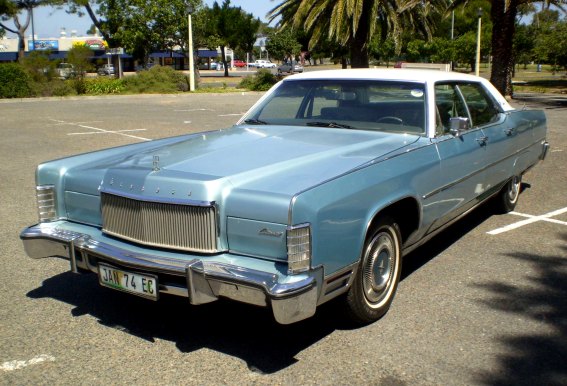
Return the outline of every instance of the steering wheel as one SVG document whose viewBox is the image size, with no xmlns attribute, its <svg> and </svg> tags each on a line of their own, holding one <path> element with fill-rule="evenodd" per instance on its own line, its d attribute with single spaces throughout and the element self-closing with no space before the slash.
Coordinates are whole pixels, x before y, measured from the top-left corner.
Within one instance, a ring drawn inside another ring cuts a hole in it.
<svg viewBox="0 0 567 386">
<path fill-rule="evenodd" d="M 379 123 L 392 123 L 402 125 L 404 125 L 404 121 L 401 118 L 393 116 L 385 116 L 380 118 L 376 121 Z"/>
</svg>

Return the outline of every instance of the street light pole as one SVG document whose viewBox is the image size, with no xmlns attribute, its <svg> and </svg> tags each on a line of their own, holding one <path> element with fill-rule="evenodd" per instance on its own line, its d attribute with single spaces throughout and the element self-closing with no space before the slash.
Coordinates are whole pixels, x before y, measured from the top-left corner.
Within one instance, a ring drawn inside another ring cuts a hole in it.
<svg viewBox="0 0 567 386">
<path fill-rule="evenodd" d="M 36 48 L 35 37 L 34 18 L 33 13 L 33 8 L 31 8 L 31 17 L 32 35 L 32 39 L 33 49 L 35 52 Z M 29 48 L 29 42 L 28 45 L 28 51 L 30 51 Z"/>
<path fill-rule="evenodd" d="M 454 36 L 454 16 L 454 10 L 452 10 L 451 15 L 451 32 L 450 34 L 451 44 L 453 44 Z M 452 59 L 450 63 L 451 69 L 452 72 L 454 69 L 454 62 Z"/>
<path fill-rule="evenodd" d="M 477 41 L 476 54 L 475 75 L 478 76 L 480 75 L 480 59 L 481 37 L 481 28 L 482 12 L 483 14 L 482 8 L 477 9 L 478 20 Z"/>
<path fill-rule="evenodd" d="M 187 7 L 188 19 L 188 39 L 189 75 L 189 88 L 190 92 L 195 91 L 195 78 L 194 69 L 193 48 L 192 25 L 192 14 L 194 10 L 193 6 L 190 3 Z"/>
</svg>

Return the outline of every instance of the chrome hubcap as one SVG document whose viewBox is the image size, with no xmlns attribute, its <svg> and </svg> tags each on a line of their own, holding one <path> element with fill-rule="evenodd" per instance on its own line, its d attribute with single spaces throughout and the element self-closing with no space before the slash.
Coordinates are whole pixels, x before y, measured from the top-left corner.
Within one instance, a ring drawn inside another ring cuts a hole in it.
<svg viewBox="0 0 567 386">
<path fill-rule="evenodd" d="M 394 241 L 388 233 L 382 232 L 377 235 L 368 246 L 365 257 L 365 263 L 363 267 L 363 287 L 366 298 L 371 303 L 376 303 L 382 300 L 387 293 L 392 281 L 396 256 Z"/>
<path fill-rule="evenodd" d="M 508 192 L 508 196 L 509 200 L 511 203 L 515 203 L 517 200 L 519 195 L 521 183 L 521 179 L 519 177 L 515 176 L 514 176 L 510 184 Z"/>
</svg>

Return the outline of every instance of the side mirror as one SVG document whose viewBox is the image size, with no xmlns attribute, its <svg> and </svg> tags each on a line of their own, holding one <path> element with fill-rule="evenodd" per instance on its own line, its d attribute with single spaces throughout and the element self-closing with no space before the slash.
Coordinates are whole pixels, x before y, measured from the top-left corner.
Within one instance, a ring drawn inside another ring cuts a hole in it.
<svg viewBox="0 0 567 386">
<path fill-rule="evenodd" d="M 450 119 L 450 133 L 456 137 L 460 136 L 461 133 L 470 129 L 470 125 L 469 120 L 468 118 L 460 117 L 453 117 L 451 118 Z"/>
</svg>

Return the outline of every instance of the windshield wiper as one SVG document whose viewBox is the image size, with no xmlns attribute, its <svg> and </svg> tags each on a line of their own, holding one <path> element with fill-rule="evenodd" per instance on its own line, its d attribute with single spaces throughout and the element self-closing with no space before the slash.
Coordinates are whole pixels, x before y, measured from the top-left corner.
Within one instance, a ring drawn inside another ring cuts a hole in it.
<svg viewBox="0 0 567 386">
<path fill-rule="evenodd" d="M 355 129 L 355 127 L 349 125 L 336 122 L 327 122 L 318 121 L 314 122 L 307 122 L 307 125 L 310 126 L 326 127 L 333 128 L 338 128 Z"/>
<path fill-rule="evenodd" d="M 257 119 L 256 119 L 250 118 L 252 119 L 246 119 L 244 122 L 244 123 L 253 124 L 265 125 L 269 124 L 268 122 Z"/>
</svg>

